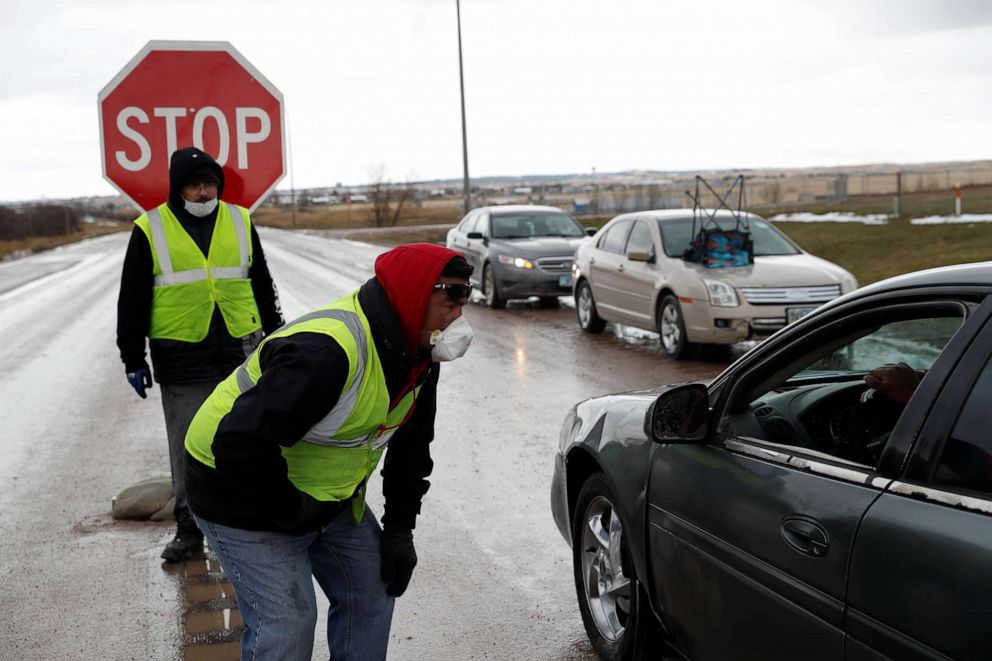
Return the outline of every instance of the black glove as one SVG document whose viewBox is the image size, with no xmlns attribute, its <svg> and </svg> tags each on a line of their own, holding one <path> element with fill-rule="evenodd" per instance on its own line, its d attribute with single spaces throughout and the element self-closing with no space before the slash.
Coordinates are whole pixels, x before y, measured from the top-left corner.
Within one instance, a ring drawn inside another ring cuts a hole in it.
<svg viewBox="0 0 992 661">
<path fill-rule="evenodd" d="M 141 398 L 147 398 L 145 390 L 151 388 L 153 384 L 151 373 L 146 362 L 143 366 L 133 371 L 126 372 L 127 380 Z"/>
<path fill-rule="evenodd" d="M 398 597 L 404 593 L 408 585 L 417 562 L 417 558 L 413 542 L 412 530 L 399 526 L 387 523 L 384 527 L 381 537 L 381 578 L 387 584 L 386 591 L 389 596 Z"/>
<path fill-rule="evenodd" d="M 305 492 L 297 491 L 298 499 L 296 508 L 286 517 L 275 518 L 272 523 L 279 531 L 298 535 L 319 530 L 350 505 L 350 501 L 319 501 Z"/>
</svg>

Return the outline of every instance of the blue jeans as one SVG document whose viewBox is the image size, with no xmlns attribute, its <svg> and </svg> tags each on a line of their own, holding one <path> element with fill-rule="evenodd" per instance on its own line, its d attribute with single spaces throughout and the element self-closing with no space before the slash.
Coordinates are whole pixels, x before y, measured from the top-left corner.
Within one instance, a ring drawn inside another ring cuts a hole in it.
<svg viewBox="0 0 992 661">
<path fill-rule="evenodd" d="M 328 645 L 333 661 L 385 660 L 394 602 L 380 576 L 380 527 L 367 505 L 362 520 L 357 526 L 348 507 L 320 531 L 301 535 L 245 530 L 218 525 L 193 514 L 235 590 L 245 628 L 241 642 L 242 661 L 276 659 L 311 661 L 317 614 L 316 598 L 311 577 L 315 578 L 330 602 L 327 629 Z"/>
</svg>

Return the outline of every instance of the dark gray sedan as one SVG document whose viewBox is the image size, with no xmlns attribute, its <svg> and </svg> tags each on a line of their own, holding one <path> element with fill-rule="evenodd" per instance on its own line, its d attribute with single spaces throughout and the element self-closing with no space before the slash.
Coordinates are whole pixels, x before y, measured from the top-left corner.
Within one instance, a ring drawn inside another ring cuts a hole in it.
<svg viewBox="0 0 992 661">
<path fill-rule="evenodd" d="M 709 383 L 680 384 L 584 401 L 570 411 L 562 427 L 551 495 L 553 518 L 572 547 L 579 609 L 594 647 L 608 659 L 654 658 L 663 645 L 693 659 L 802 659 L 807 660 L 988 659 L 992 648 L 992 330 L 992 262 L 914 273 L 865 287 L 832 302 L 772 336 Z"/>
<path fill-rule="evenodd" d="M 572 262 L 576 248 L 588 232 L 572 217 L 557 207 L 532 205 L 508 205 L 475 208 L 447 233 L 446 247 L 462 252 L 475 269 L 472 282 L 481 288 L 487 304 L 494 308 L 503 308 L 508 299 L 539 297 L 542 307 L 558 305 L 558 297 L 571 294 L 572 278 Z"/>
</svg>

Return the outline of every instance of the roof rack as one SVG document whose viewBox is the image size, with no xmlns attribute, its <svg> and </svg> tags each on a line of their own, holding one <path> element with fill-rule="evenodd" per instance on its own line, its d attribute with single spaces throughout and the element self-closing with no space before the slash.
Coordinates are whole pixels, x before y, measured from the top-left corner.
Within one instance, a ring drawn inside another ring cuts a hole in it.
<svg viewBox="0 0 992 661">
<path fill-rule="evenodd" d="M 695 261 L 703 263 L 708 268 L 739 266 L 753 264 L 753 243 L 751 239 L 748 219 L 744 210 L 746 203 L 744 175 L 738 175 L 721 196 L 702 176 L 695 176 L 695 192 L 685 191 L 693 202 L 693 221 L 690 245 L 682 257 L 687 261 Z M 734 230 L 724 230 L 715 219 L 721 209 L 727 210 L 735 220 Z M 701 204 L 701 185 L 710 191 L 718 203 L 709 210 Z M 732 208 L 728 202 L 735 191 L 737 192 L 737 209 Z"/>
</svg>

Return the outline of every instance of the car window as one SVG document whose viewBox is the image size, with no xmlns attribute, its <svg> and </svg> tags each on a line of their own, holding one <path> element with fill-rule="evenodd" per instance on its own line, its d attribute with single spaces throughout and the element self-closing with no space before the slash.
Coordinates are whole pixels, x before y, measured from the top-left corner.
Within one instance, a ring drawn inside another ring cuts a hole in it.
<svg viewBox="0 0 992 661">
<path fill-rule="evenodd" d="M 584 229 L 572 218 L 565 213 L 543 212 L 529 212 L 525 213 L 511 213 L 494 215 L 492 220 L 493 238 L 523 238 L 547 236 L 556 236 L 575 237 L 584 236 Z"/>
<path fill-rule="evenodd" d="M 819 359 L 796 374 L 795 378 L 818 376 L 826 372 L 846 372 L 862 374 L 886 363 L 905 363 L 914 369 L 929 370 L 950 338 L 961 325 L 962 320 L 959 316 L 902 320 L 884 325 L 875 331 L 844 346 Z"/>
<path fill-rule="evenodd" d="M 750 395 L 745 405 L 734 407 L 728 418 L 733 434 L 795 449 L 804 452 L 867 466 L 876 465 L 889 436 L 919 381 L 923 378 L 964 321 L 964 309 L 950 306 L 938 313 L 929 308 L 926 313 L 869 326 L 859 330 L 845 328 L 849 335 L 828 345 L 812 349 L 770 380 L 771 384 Z M 886 365 L 885 383 L 870 389 L 864 376 Z"/>
<path fill-rule="evenodd" d="M 630 228 L 631 221 L 625 220 L 616 223 L 607 229 L 606 233 L 598 240 L 597 247 L 602 250 L 619 254 L 623 254 L 628 231 Z"/>
<path fill-rule="evenodd" d="M 766 221 L 751 217 L 749 225 L 755 256 L 788 255 L 799 254 L 799 250 L 778 230 Z M 658 224 L 662 235 L 662 241 L 665 254 L 670 257 L 681 257 L 690 246 L 694 228 L 697 234 L 701 226 L 698 219 L 694 225 L 691 218 L 673 220 L 659 220 Z M 717 219 L 717 223 L 723 230 L 732 230 L 737 225 L 732 217 L 721 218 Z"/>
<path fill-rule="evenodd" d="M 625 252 L 628 253 L 633 250 L 651 253 L 654 252 L 653 242 L 650 227 L 648 223 L 642 220 L 636 220 L 634 224 L 629 236 Z"/>
<path fill-rule="evenodd" d="M 458 227 L 459 231 L 466 234 L 474 230 L 473 229 L 479 216 L 479 212 L 473 211 L 468 214 L 460 223 Z"/>
<path fill-rule="evenodd" d="M 971 391 L 945 445 L 933 479 L 934 483 L 985 493 L 992 493 L 992 429 L 989 421 L 992 408 L 992 358 L 986 364 Z"/>
</svg>

